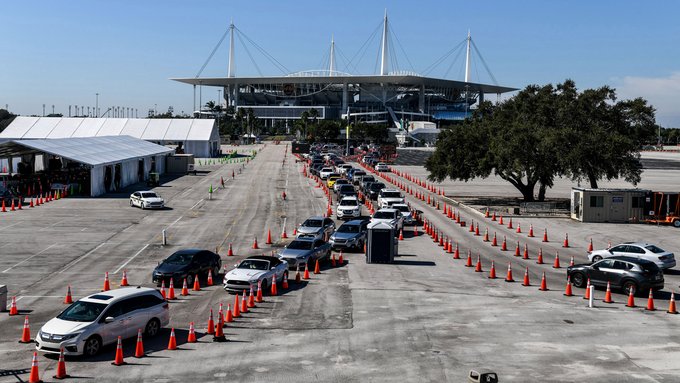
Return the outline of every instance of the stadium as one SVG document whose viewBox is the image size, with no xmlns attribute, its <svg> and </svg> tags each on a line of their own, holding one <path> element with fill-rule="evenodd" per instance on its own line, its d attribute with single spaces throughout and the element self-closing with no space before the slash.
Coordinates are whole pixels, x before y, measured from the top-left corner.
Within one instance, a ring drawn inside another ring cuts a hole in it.
<svg viewBox="0 0 680 383">
<path fill-rule="evenodd" d="M 331 40 L 326 69 L 297 72 L 281 76 L 239 77 L 235 75 L 234 54 L 234 36 L 241 33 L 232 23 L 218 45 L 229 35 L 229 63 L 226 77 L 203 78 L 198 75 L 192 78 L 174 78 L 174 80 L 194 86 L 194 111 L 196 87 L 220 87 L 224 96 L 223 105 L 237 108 L 251 108 L 256 117 L 264 121 L 265 126 L 272 126 L 280 121 L 287 125 L 290 120 L 300 119 L 302 113 L 311 109 L 317 110 L 318 119 L 347 119 L 356 122 L 389 124 L 393 132 L 409 133 L 404 121 L 425 121 L 462 120 L 474 105 L 484 100 L 485 95 L 496 95 L 517 90 L 510 87 L 470 82 L 471 47 L 477 51 L 468 32 L 467 39 L 459 45 L 465 50 L 465 81 L 428 77 L 412 72 L 392 70 L 396 49 L 391 46 L 393 41 L 386 12 L 381 24 L 380 65 L 378 73 L 371 75 L 358 75 L 337 71 L 337 64 L 335 42 Z M 495 81 L 482 58 L 484 66 Z M 451 51 L 444 58 L 451 56 Z"/>
</svg>

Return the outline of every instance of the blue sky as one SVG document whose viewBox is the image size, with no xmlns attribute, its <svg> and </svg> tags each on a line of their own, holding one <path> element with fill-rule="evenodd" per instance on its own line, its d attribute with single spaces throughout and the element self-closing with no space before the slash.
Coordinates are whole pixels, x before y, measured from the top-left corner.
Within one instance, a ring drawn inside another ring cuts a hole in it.
<svg viewBox="0 0 680 383">
<path fill-rule="evenodd" d="M 123 0 L 111 1 L 61 0 L 4 1 L 0 29 L 0 108 L 8 104 L 11 112 L 22 114 L 42 114 L 42 104 L 55 105 L 55 112 L 68 113 L 68 105 L 95 105 L 95 93 L 99 93 L 100 108 L 116 105 L 137 108 L 141 116 L 156 105 L 160 112 L 173 105 L 175 112 L 191 111 L 193 102 L 192 87 L 169 80 L 171 77 L 195 77 L 233 18 L 236 27 L 291 71 L 319 69 L 327 52 L 332 33 L 340 53 L 350 59 L 379 25 L 386 7 L 391 28 L 401 46 L 395 46 L 400 69 L 421 72 L 461 42 L 470 28 L 472 37 L 499 84 L 520 88 L 530 84 L 556 83 L 570 77 L 581 88 L 609 85 L 617 89 L 620 98 L 645 97 L 657 108 L 657 121 L 664 126 L 680 127 L 680 12 L 680 2 L 666 1 L 465 1 L 281 1 Z M 338 69 L 363 74 L 374 74 L 379 42 L 375 36 L 365 53 L 355 58 L 356 71 L 347 69 L 338 53 Z M 226 76 L 228 48 L 226 40 L 203 72 L 204 77 Z M 451 66 L 447 78 L 463 80 L 462 56 L 454 63 L 455 53 L 428 75 L 443 76 Z M 236 75 L 259 75 L 238 38 L 236 42 Z M 264 75 L 278 75 L 283 73 L 248 44 L 248 49 Z M 471 80 L 479 82 L 492 82 L 478 59 Z M 217 99 L 216 88 L 203 88 L 203 101 Z"/>
</svg>

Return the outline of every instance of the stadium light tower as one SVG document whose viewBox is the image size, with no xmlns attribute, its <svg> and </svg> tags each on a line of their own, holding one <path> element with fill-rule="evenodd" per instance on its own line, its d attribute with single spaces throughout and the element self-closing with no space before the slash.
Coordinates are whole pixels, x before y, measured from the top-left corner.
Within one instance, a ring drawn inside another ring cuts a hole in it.
<svg viewBox="0 0 680 383">
<path fill-rule="evenodd" d="M 388 29 L 387 8 L 385 10 L 382 39 L 381 48 L 381 68 L 380 75 L 388 75 L 388 70 L 387 66 L 388 64 Z"/>
</svg>

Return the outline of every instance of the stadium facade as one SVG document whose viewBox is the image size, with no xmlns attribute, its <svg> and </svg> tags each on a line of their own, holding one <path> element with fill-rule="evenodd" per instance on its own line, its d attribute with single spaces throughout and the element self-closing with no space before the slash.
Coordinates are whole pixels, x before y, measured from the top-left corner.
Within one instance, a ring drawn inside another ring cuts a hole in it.
<svg viewBox="0 0 680 383">
<path fill-rule="evenodd" d="M 277 122 L 299 119 L 302 112 L 317 109 L 319 119 L 340 119 L 349 117 L 352 122 L 387 123 L 399 131 L 404 120 L 415 121 L 458 120 L 463 119 L 473 105 L 484 100 L 486 94 L 496 95 L 517 90 L 509 87 L 470 82 L 470 38 L 468 34 L 465 81 L 459 81 L 421 76 L 415 73 L 395 72 L 388 71 L 389 46 L 387 13 L 385 15 L 382 34 L 380 58 L 380 73 L 373 75 L 354 75 L 337 71 L 335 67 L 334 43 L 332 41 L 328 69 L 293 73 L 285 76 L 259 77 L 237 77 L 234 72 L 234 24 L 230 25 L 229 67 L 227 77 L 198 78 L 176 78 L 172 80 L 200 87 L 204 86 L 223 88 L 224 104 L 237 108 L 251 108 L 257 118 L 264 120 L 267 126 L 272 126 Z"/>
</svg>

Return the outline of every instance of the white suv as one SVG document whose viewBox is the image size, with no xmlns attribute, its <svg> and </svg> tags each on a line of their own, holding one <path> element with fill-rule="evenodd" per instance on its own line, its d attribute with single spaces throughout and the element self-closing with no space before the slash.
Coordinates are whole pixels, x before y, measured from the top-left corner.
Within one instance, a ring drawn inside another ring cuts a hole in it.
<svg viewBox="0 0 680 383">
<path fill-rule="evenodd" d="M 385 172 L 389 172 L 390 170 L 389 166 L 385 163 L 381 163 L 383 162 L 376 164 L 375 169 L 376 171 Z"/>
<path fill-rule="evenodd" d="M 380 208 L 387 208 L 392 206 L 393 204 L 404 203 L 404 198 L 400 191 L 395 189 L 382 189 L 378 194 L 377 202 Z"/>
<path fill-rule="evenodd" d="M 90 295 L 75 302 L 68 307 L 55 318 L 51 319 L 41 328 L 36 337 L 36 350 L 48 353 L 59 353 L 63 347 L 66 355 L 81 355 L 93 356 L 99 353 L 103 346 L 116 342 L 118 337 L 127 338 L 134 337 L 139 329 L 143 330 L 146 336 L 155 336 L 161 328 L 167 326 L 170 320 L 169 306 L 158 290 L 142 287 L 126 287 Z"/>
<path fill-rule="evenodd" d="M 361 205 L 356 197 L 344 197 L 339 203 L 336 209 L 336 216 L 338 219 L 357 218 L 361 217 Z"/>
<path fill-rule="evenodd" d="M 334 169 L 331 167 L 325 167 L 320 170 L 319 175 L 321 179 L 325 180 L 330 174 L 334 173 Z"/>
</svg>

